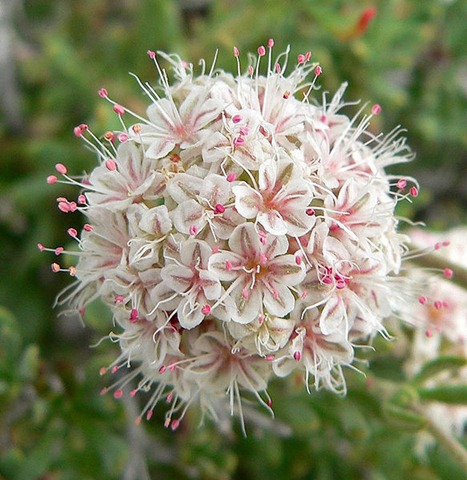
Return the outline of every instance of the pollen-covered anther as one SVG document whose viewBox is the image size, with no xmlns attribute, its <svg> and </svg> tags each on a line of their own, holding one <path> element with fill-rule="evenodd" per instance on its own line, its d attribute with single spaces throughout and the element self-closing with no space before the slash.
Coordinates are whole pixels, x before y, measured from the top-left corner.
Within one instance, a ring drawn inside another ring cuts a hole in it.
<svg viewBox="0 0 467 480">
<path fill-rule="evenodd" d="M 51 264 L 51 268 L 54 273 L 56 273 L 60 271 L 61 269 L 60 265 L 57 263 L 55 262 Z"/>
<path fill-rule="evenodd" d="M 114 132 L 110 131 L 108 131 L 103 135 L 104 139 L 110 143 L 112 143 L 116 140 L 116 136 Z"/>
<path fill-rule="evenodd" d="M 142 126 L 138 124 L 136 124 L 131 127 L 131 128 L 134 133 L 137 134 L 141 133 L 142 130 Z"/>
<path fill-rule="evenodd" d="M 73 277 L 76 275 L 76 267 L 72 265 L 72 266 L 69 267 L 68 272 L 69 270 L 69 275 Z"/>
</svg>

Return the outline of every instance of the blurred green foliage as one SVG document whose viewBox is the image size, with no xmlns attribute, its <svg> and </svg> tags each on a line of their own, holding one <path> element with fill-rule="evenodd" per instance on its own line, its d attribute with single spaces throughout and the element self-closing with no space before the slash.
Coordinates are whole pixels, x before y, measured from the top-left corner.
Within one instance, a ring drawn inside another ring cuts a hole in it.
<svg viewBox="0 0 467 480">
<path fill-rule="evenodd" d="M 10 23 L 12 39 L 10 50 L 12 63 L 1 67 L 14 70 L 14 88 L 20 100 L 19 122 L 4 108 L 0 125 L 0 375 L 0 479 L 24 480 L 37 479 L 197 478 L 202 479 L 256 478 L 299 479 L 461 479 L 463 470 L 435 444 L 423 455 L 415 453 L 417 431 L 424 428 L 424 421 L 411 412 L 399 395 L 383 395 L 385 382 L 402 391 L 407 381 L 390 346 L 382 346 L 371 359 L 371 377 L 349 372 L 349 395 L 343 399 L 324 392 L 305 394 L 302 389 L 272 384 L 277 421 L 259 417 L 252 420 L 247 440 L 236 430 L 220 430 L 210 423 L 199 429 L 195 412 L 175 434 L 162 428 L 161 416 L 134 430 L 135 406 L 100 396 L 99 366 L 109 364 L 117 349 L 108 342 L 94 349 L 88 348 L 108 332 L 109 318 L 98 304 L 89 310 L 88 321 L 92 328 L 85 328 L 75 319 L 52 312 L 53 299 L 68 280 L 51 272 L 48 259 L 37 252 L 37 242 L 52 246 L 63 243 L 67 227 L 79 227 L 81 219 L 57 213 L 54 197 L 73 192 L 48 186 L 44 181 L 57 162 L 65 163 L 76 173 L 93 168 L 94 158 L 71 133 L 74 126 L 84 121 L 100 134 L 116 125 L 110 106 L 98 98 L 97 90 L 104 85 L 114 98 L 143 114 L 146 102 L 129 71 L 151 82 L 157 76 L 145 53 L 149 49 L 176 52 L 195 64 L 202 56 L 209 62 L 219 48 L 218 66 L 235 71 L 233 44 L 245 55 L 273 37 L 279 52 L 291 43 L 291 58 L 310 49 L 323 68 L 321 87 L 332 92 L 344 81 L 350 82 L 346 98 L 381 103 L 384 112 L 373 121 L 375 130 L 389 131 L 400 124 L 407 128 L 411 147 L 418 153 L 416 161 L 398 169 L 421 180 L 423 194 L 409 214 L 439 229 L 466 222 L 467 183 L 465 174 L 467 83 L 465 28 L 467 5 L 463 0 L 314 1 L 310 0 L 233 1 L 107 0 L 12 0 Z M 414 388 L 428 399 L 452 399 L 452 391 L 425 389 L 423 381 L 434 371 L 458 367 L 462 360 L 450 358 L 425 368 Z M 377 15 L 363 30 L 357 28 L 362 13 L 369 7 L 377 7 Z M 456 392 L 459 404 L 465 401 L 465 391 Z"/>
</svg>

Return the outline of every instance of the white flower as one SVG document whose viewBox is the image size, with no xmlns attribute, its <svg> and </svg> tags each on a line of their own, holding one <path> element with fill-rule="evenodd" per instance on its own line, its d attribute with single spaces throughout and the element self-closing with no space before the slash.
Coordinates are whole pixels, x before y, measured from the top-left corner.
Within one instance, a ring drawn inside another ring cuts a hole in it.
<svg viewBox="0 0 467 480">
<path fill-rule="evenodd" d="M 264 315 L 264 309 L 272 315 L 282 317 L 289 313 L 294 308 L 295 300 L 290 287 L 299 284 L 306 274 L 303 264 L 298 265 L 294 255 L 286 254 L 288 247 L 288 241 L 284 236 L 278 237 L 271 235 L 260 237 L 253 223 L 245 223 L 237 226 L 229 240 L 229 250 L 223 250 L 212 255 L 209 261 L 209 269 L 225 282 L 229 282 L 228 291 L 234 300 L 235 307 L 232 312 L 232 320 L 241 323 L 249 323 L 260 315 Z M 263 243 L 260 238 L 265 238 Z"/>
<path fill-rule="evenodd" d="M 329 101 L 325 93 L 320 106 L 314 97 L 314 85 L 322 71 L 318 64 L 308 62 L 311 54 L 299 55 L 298 64 L 287 74 L 288 50 L 273 60 L 271 39 L 267 49 L 261 46 L 245 74 L 231 75 L 214 68 L 195 76 L 192 65 L 171 54 L 148 52 L 161 77 L 158 88 L 139 82 L 150 102 L 146 118 L 119 106 L 103 88 L 99 94 L 109 100 L 121 121 L 122 131 L 105 133 L 103 143 L 82 123 L 74 132 L 98 152 L 100 163 L 83 181 L 69 176 L 63 163 L 55 166 L 63 182 L 79 186 L 82 190 L 77 202 L 58 197 L 58 208 L 66 214 L 78 210 L 88 218 L 80 239 L 75 229 L 68 232 L 79 243 L 78 264 L 67 269 L 53 262 L 53 271 L 67 270 L 78 282 L 63 293 L 58 302 L 83 313 L 88 303 L 100 297 L 112 311 L 119 332 L 109 335 L 123 350 L 109 370 L 133 367 L 109 387 L 117 398 L 125 394 L 126 385 L 140 378 L 131 395 L 152 391 L 140 417 L 150 418 L 157 403 L 164 398 L 170 405 L 165 424 L 175 430 L 189 406 L 195 403 L 216 419 L 220 407 L 242 417 L 242 394 L 246 392 L 270 410 L 271 401 L 266 391 L 270 376 L 286 376 L 293 370 L 303 370 L 306 384 L 345 392 L 343 367 L 353 364 L 355 343 L 367 345 L 377 333 L 385 334 L 385 319 L 394 314 L 407 317 L 409 303 L 419 295 L 420 288 L 401 275 L 407 238 L 397 231 L 396 202 L 418 194 L 415 184 L 406 192 L 407 180 L 388 176 L 383 168 L 412 158 L 403 139 L 399 139 L 397 129 L 386 137 L 369 132 L 369 124 L 374 113 L 350 118 L 343 113 L 345 84 Z M 159 67 L 158 56 L 172 66 L 176 80 L 170 86 L 166 72 Z M 40 248 L 60 254 L 64 248 L 48 249 L 39 244 Z M 47 183 L 55 184 L 59 177 L 50 175 Z"/>
</svg>

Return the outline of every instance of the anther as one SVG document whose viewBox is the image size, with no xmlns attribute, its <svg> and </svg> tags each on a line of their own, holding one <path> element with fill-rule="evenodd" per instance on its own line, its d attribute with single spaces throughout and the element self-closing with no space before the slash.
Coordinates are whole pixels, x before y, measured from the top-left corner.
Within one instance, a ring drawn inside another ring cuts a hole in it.
<svg viewBox="0 0 467 480">
<path fill-rule="evenodd" d="M 179 427 L 180 421 L 177 419 L 176 419 L 172 421 L 171 427 L 172 431 L 174 431 Z"/>
<path fill-rule="evenodd" d="M 136 323 L 138 321 L 139 317 L 139 313 L 137 309 L 133 308 L 130 313 L 129 321 L 132 323 Z"/>
<path fill-rule="evenodd" d="M 59 272 L 60 270 L 60 265 L 57 263 L 52 263 L 51 266 L 52 271 L 55 273 Z"/>
<path fill-rule="evenodd" d="M 233 47 L 234 55 L 236 57 L 240 56 L 239 55 L 239 51 L 237 47 Z"/>
<path fill-rule="evenodd" d="M 64 164 L 58 163 L 55 166 L 55 170 L 56 168 L 57 172 L 63 175 L 66 175 L 67 173 L 67 169 Z"/>
<path fill-rule="evenodd" d="M 307 208 L 305 213 L 309 216 L 311 216 L 315 215 L 315 210 L 312 208 Z"/>
<path fill-rule="evenodd" d="M 122 143 L 124 143 L 128 141 L 128 135 L 124 133 L 120 133 L 118 136 L 118 140 Z"/>
<path fill-rule="evenodd" d="M 322 73 L 322 67 L 318 65 L 318 67 L 317 65 L 314 72 L 316 76 L 320 76 Z"/>
<path fill-rule="evenodd" d="M 434 305 L 435 309 L 439 310 L 440 309 L 443 307 L 443 302 L 439 300 L 438 300 L 434 302 Z"/>
<path fill-rule="evenodd" d="M 58 180 L 56 176 L 55 175 L 52 175 L 48 176 L 46 180 L 49 185 L 55 184 Z"/>
<path fill-rule="evenodd" d="M 203 315 L 207 316 L 208 315 L 211 313 L 211 309 L 210 305 L 206 304 L 207 305 L 204 305 L 201 311 Z"/>
<path fill-rule="evenodd" d="M 84 230 L 88 232 L 92 231 L 93 230 L 93 226 L 89 224 L 85 224 L 83 227 Z"/>
<path fill-rule="evenodd" d="M 305 55 L 303 54 L 299 54 L 298 57 L 298 63 L 300 64 L 304 64 L 306 60 L 305 59 Z"/>
<path fill-rule="evenodd" d="M 69 228 L 67 231 L 67 232 L 72 238 L 76 238 L 76 237 L 78 234 L 77 230 L 73 228 Z"/>
<path fill-rule="evenodd" d="M 274 41 L 271 37 L 268 41 L 268 47 L 271 48 L 274 46 Z"/>
<path fill-rule="evenodd" d="M 410 195 L 415 198 L 417 197 L 419 193 L 417 188 L 413 186 L 413 187 L 410 188 Z"/>
<path fill-rule="evenodd" d="M 62 252 L 63 254 L 64 248 L 62 247 L 57 247 L 54 252 L 57 256 L 61 254 Z"/>
<path fill-rule="evenodd" d="M 242 116 L 239 114 L 237 114 L 232 117 L 232 122 L 235 124 L 239 123 L 242 119 Z"/>
<path fill-rule="evenodd" d="M 261 57 L 265 55 L 266 51 L 264 46 L 259 46 L 257 52 L 258 50 L 258 55 Z"/>
<path fill-rule="evenodd" d="M 146 415 L 146 420 L 148 421 L 152 418 L 153 414 L 153 411 L 151 410 L 149 410 Z"/>
<path fill-rule="evenodd" d="M 192 236 L 196 236 L 199 230 L 198 229 L 196 225 L 191 225 L 189 228 L 189 234 Z"/>
<path fill-rule="evenodd" d="M 425 295 L 421 295 L 418 299 L 418 301 L 421 305 L 425 305 L 426 304 L 428 300 L 426 296 Z"/>
<path fill-rule="evenodd" d="M 102 367 L 101 369 L 100 367 L 99 374 L 100 375 L 102 376 L 106 374 L 107 370 L 107 368 L 106 367 Z"/>
<path fill-rule="evenodd" d="M 222 214 L 224 213 L 226 209 L 224 205 L 220 204 L 216 204 L 215 208 L 214 209 L 215 213 Z"/>
<path fill-rule="evenodd" d="M 299 351 L 295 351 L 293 355 L 295 361 L 300 361 L 301 359 L 301 352 Z"/>
<path fill-rule="evenodd" d="M 453 277 L 453 271 L 451 269 L 447 268 L 446 267 L 443 271 L 443 274 L 445 278 L 450 279 Z"/>
<path fill-rule="evenodd" d="M 402 189 L 406 187 L 407 183 L 408 182 L 404 179 L 400 179 L 397 183 L 396 186 L 400 189 Z"/>
<path fill-rule="evenodd" d="M 119 399 L 122 398 L 123 394 L 123 390 L 121 389 L 117 389 L 114 393 L 113 395 L 115 399 Z"/>
<path fill-rule="evenodd" d="M 228 182 L 232 182 L 236 180 L 237 175 L 235 173 L 232 173 L 228 174 L 226 178 Z"/>
<path fill-rule="evenodd" d="M 108 97 L 108 93 L 106 89 L 105 88 L 101 88 L 98 92 L 99 96 L 102 98 L 106 98 Z"/>
<path fill-rule="evenodd" d="M 155 59 L 156 55 L 156 53 L 154 51 L 150 50 L 147 51 L 148 56 L 152 59 Z"/>
<path fill-rule="evenodd" d="M 382 108 L 381 107 L 379 104 L 374 104 L 372 107 L 371 111 L 373 115 L 378 115 L 380 113 Z"/>
<path fill-rule="evenodd" d="M 124 107 L 118 104 L 115 104 L 113 107 L 114 112 L 121 116 L 122 115 L 126 112 L 125 111 Z"/>
<path fill-rule="evenodd" d="M 104 134 L 104 139 L 109 142 L 112 143 L 115 141 L 116 137 L 116 136 L 113 132 L 109 131 L 108 131 Z"/>
<path fill-rule="evenodd" d="M 85 123 L 79 125 L 74 128 L 74 133 L 77 137 L 81 137 L 88 128 L 88 127 Z"/>
<path fill-rule="evenodd" d="M 106 168 L 110 171 L 114 171 L 117 169 L 117 165 L 115 161 L 114 160 L 109 158 L 109 159 L 106 160 L 105 163 Z"/>
</svg>

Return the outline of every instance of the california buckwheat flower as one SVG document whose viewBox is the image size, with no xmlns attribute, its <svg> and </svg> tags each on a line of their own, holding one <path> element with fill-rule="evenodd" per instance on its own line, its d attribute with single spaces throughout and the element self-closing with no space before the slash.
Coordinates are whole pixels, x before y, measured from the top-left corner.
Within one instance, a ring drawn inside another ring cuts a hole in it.
<svg viewBox="0 0 467 480">
<path fill-rule="evenodd" d="M 121 346 L 119 358 L 101 372 L 121 372 L 108 388 L 117 399 L 126 394 L 142 396 L 144 405 L 140 418 L 150 418 L 158 402 L 163 399 L 170 403 L 165 424 L 176 430 L 189 405 L 197 404 L 207 414 L 216 419 L 220 408 L 242 417 L 243 396 L 258 400 L 269 411 L 272 406 L 267 390 L 269 379 L 301 371 L 307 390 L 311 385 L 345 393 L 344 367 L 352 365 L 356 345 L 368 345 L 377 334 L 386 335 L 385 319 L 392 315 L 404 319 L 424 287 L 407 278 L 402 263 L 409 251 L 394 212 L 397 202 L 418 196 L 418 188 L 414 181 L 385 174 L 386 166 L 410 160 L 411 154 L 397 128 L 386 137 L 370 131 L 370 120 L 381 111 L 379 105 L 363 107 L 353 119 L 343 114 L 345 85 L 332 97 L 314 94 L 322 68 L 311 60 L 311 52 L 301 54 L 293 67 L 288 50 L 274 59 L 272 39 L 265 47 L 259 47 L 243 74 L 238 49 L 233 49 L 239 70 L 235 76 L 213 67 L 196 75 L 193 66 L 177 56 L 149 51 L 161 81 L 155 86 L 138 81 L 150 103 L 145 116 L 132 112 L 112 100 L 104 88 L 98 94 L 112 104 L 122 129 L 96 137 L 84 123 L 75 128 L 75 134 L 97 153 L 99 164 L 88 176 L 72 177 L 60 162 L 46 181 L 72 184 L 81 189 L 77 201 L 58 197 L 58 207 L 64 214 L 79 211 L 87 219 L 80 236 L 73 228 L 67 232 L 78 242 L 77 265 L 65 269 L 53 262 L 53 271 L 68 271 L 75 279 L 56 302 L 84 315 L 86 306 L 98 297 L 110 307 L 115 320 L 109 338 Z M 73 254 L 60 247 L 52 249 L 39 245 L 41 250 Z"/>
</svg>

